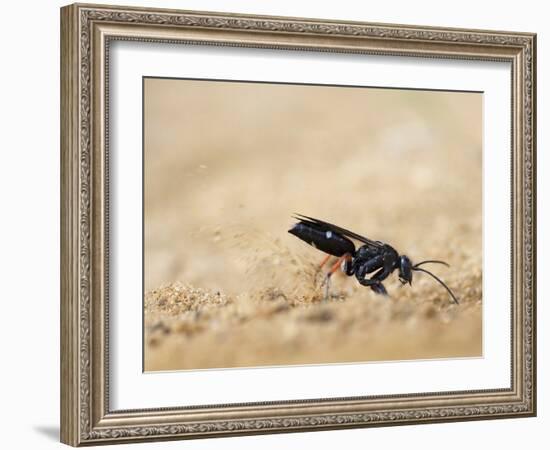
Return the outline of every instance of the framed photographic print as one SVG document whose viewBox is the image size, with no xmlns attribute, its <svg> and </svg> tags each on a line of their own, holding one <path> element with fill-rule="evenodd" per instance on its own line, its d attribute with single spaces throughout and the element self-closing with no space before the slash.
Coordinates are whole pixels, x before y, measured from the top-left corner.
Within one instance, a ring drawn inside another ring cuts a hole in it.
<svg viewBox="0 0 550 450">
<path fill-rule="evenodd" d="M 528 33 L 443 28 L 75 4 L 61 9 L 62 321 L 61 440 L 71 445 L 99 444 L 527 416 L 536 415 L 535 280 L 536 275 L 535 144 L 536 35 Z"/>
</svg>

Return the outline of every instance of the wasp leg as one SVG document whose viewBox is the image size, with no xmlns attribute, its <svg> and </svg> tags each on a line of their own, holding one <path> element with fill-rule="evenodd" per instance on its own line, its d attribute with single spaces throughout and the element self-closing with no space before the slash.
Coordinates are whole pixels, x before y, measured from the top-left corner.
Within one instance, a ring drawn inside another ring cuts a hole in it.
<svg viewBox="0 0 550 450">
<path fill-rule="evenodd" d="M 361 285 L 370 287 L 375 293 L 380 294 L 387 296 L 388 295 L 387 291 L 382 283 L 382 281 L 388 277 L 392 271 L 385 268 L 382 268 L 377 272 L 369 279 L 368 279 L 363 276 L 362 278 L 356 277 Z"/>
<path fill-rule="evenodd" d="M 371 288 L 375 293 L 387 296 L 389 295 L 386 289 L 382 283 L 380 282 L 374 283 L 376 284 L 371 285 Z"/>
<path fill-rule="evenodd" d="M 324 265 L 328 262 L 333 255 L 327 254 L 323 259 L 317 268 L 315 272 L 314 279 L 314 285 L 316 284 L 317 276 L 322 269 Z"/>
<path fill-rule="evenodd" d="M 370 287 L 375 292 L 379 294 L 387 295 L 387 291 L 381 282 L 389 276 L 392 271 L 390 267 L 385 267 L 383 255 L 379 255 L 370 259 L 359 265 L 356 269 L 355 274 L 358 281 L 361 285 Z M 366 274 L 374 272 L 377 271 L 370 279 L 366 278 Z"/>
<path fill-rule="evenodd" d="M 333 265 L 330 270 L 326 275 L 324 280 L 323 285 L 325 285 L 325 292 L 324 301 L 328 301 L 330 284 L 330 279 L 333 273 L 337 271 L 340 266 L 344 263 L 347 272 L 349 266 L 349 262 L 350 262 L 352 258 L 351 254 L 346 253 L 337 260 Z"/>
<path fill-rule="evenodd" d="M 329 298 L 330 280 L 330 276 L 327 275 L 324 280 L 325 290 L 323 301 L 326 302 L 327 302 Z"/>
<path fill-rule="evenodd" d="M 327 254 L 326 257 L 324 257 L 319 266 L 319 269 L 323 269 L 322 268 L 328 261 L 331 257 L 333 255 Z"/>
<path fill-rule="evenodd" d="M 378 255 L 368 259 L 356 260 L 354 265 L 355 271 L 355 275 L 358 281 L 365 280 L 366 275 L 375 271 L 383 267 L 384 264 L 383 255 Z"/>
<path fill-rule="evenodd" d="M 352 257 L 351 257 L 344 260 L 341 267 L 342 271 L 348 276 L 350 276 L 354 275 L 356 267 L 356 265 Z"/>
</svg>

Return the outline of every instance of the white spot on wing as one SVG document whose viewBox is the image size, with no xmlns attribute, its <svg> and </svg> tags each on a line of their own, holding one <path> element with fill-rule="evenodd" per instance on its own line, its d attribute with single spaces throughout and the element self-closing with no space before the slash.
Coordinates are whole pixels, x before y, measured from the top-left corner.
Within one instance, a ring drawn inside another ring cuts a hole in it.
<svg viewBox="0 0 550 450">
<path fill-rule="evenodd" d="M 326 231 L 326 237 L 327 239 L 331 239 L 332 235 L 332 231 Z"/>
</svg>

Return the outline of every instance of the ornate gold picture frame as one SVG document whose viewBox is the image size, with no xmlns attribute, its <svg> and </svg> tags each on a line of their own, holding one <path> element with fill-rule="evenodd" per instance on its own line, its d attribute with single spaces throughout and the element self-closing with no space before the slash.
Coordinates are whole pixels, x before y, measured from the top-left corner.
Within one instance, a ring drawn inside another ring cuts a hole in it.
<svg viewBox="0 0 550 450">
<path fill-rule="evenodd" d="M 75 4 L 61 8 L 61 441 L 74 446 L 159 440 L 334 429 L 345 428 L 534 416 L 536 412 L 536 139 L 535 102 L 536 74 L 536 35 L 529 33 L 440 28 L 217 13 Z M 232 47 L 303 52 L 410 57 L 420 62 L 431 60 L 489 61 L 509 63 L 511 70 L 509 95 L 511 99 L 511 148 L 502 149 L 501 159 L 511 158 L 510 184 L 511 298 L 500 299 L 509 306 L 510 328 L 509 387 L 469 390 L 414 392 L 400 394 L 321 398 L 244 401 L 227 404 L 187 404 L 134 409 L 114 409 L 111 402 L 110 367 L 109 289 L 112 282 L 109 266 L 112 248 L 109 241 L 109 189 L 113 174 L 110 170 L 109 74 L 111 45 L 119 40 L 167 45 L 205 45 L 223 48 Z"/>
</svg>

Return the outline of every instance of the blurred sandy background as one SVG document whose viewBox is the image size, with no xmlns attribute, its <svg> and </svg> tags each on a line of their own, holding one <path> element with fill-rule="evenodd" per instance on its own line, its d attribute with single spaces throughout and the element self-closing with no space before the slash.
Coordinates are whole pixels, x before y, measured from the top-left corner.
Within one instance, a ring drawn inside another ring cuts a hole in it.
<svg viewBox="0 0 550 450">
<path fill-rule="evenodd" d="M 480 356 L 482 352 L 481 302 L 482 94 L 379 89 L 149 79 L 145 80 L 144 221 L 145 331 L 145 370 L 158 370 Z M 390 244 L 413 260 L 444 259 L 452 268 L 435 265 L 428 267 L 445 280 L 461 301 L 453 306 L 446 291 L 426 275 L 416 272 L 412 287 L 401 287 L 394 273 L 385 283 L 391 298 L 380 297 L 344 275 L 333 277 L 330 301 L 322 302 L 321 273 L 315 269 L 323 254 L 289 234 L 293 211 L 317 217 Z"/>
</svg>

